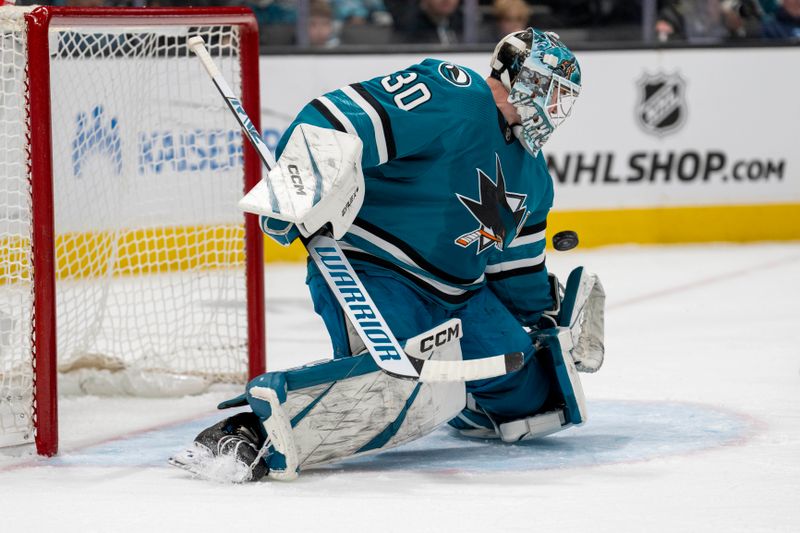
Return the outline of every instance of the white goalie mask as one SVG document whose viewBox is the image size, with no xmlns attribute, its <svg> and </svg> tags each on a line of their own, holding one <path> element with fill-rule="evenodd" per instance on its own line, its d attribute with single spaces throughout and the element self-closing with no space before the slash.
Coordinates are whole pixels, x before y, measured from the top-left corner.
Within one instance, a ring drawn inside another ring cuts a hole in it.
<svg viewBox="0 0 800 533">
<path fill-rule="evenodd" d="M 581 79 L 580 68 L 574 55 L 558 38 L 557 34 L 530 29 L 510 34 L 501 40 L 495 49 L 492 60 L 492 77 L 501 81 L 509 92 L 508 100 L 515 108 L 521 119 L 521 124 L 515 127 L 515 132 L 526 151 L 536 156 L 555 129 L 569 116 L 581 89 Z"/>
</svg>

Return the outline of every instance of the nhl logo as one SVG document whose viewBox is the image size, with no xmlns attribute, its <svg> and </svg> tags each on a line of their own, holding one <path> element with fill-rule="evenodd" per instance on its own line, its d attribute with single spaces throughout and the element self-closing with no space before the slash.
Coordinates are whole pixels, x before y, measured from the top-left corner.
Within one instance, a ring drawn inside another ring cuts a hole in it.
<svg viewBox="0 0 800 533">
<path fill-rule="evenodd" d="M 678 74 L 669 75 L 660 73 L 653 75 L 645 74 L 638 82 L 640 90 L 641 98 L 636 110 L 637 118 L 645 131 L 658 136 L 663 136 L 671 133 L 679 129 L 686 120 L 687 108 L 684 95 L 685 83 Z"/>
</svg>

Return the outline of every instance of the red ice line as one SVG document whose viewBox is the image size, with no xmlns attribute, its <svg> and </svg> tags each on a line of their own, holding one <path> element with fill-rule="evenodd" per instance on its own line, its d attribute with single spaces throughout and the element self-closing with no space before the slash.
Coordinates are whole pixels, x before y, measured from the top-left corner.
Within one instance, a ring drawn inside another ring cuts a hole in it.
<svg viewBox="0 0 800 533">
<path fill-rule="evenodd" d="M 610 303 L 607 307 L 609 309 L 615 309 L 640 303 L 640 302 L 670 296 L 678 293 L 685 292 L 712 284 L 751 274 L 755 271 L 760 270 L 774 268 L 798 261 L 800 260 L 800 255 L 795 255 L 781 258 L 747 267 L 739 270 L 733 271 L 720 275 L 712 276 L 684 284 L 663 289 L 631 298 L 614 303 Z"/>
</svg>

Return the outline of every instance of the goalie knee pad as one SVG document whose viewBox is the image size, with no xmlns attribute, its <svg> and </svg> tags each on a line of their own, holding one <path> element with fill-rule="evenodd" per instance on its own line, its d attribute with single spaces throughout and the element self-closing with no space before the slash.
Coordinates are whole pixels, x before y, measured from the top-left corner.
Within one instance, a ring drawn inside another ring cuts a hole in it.
<svg viewBox="0 0 800 533">
<path fill-rule="evenodd" d="M 509 443 L 542 437 L 585 422 L 587 418 L 587 414 L 584 395 L 579 375 L 570 355 L 572 344 L 571 336 L 568 328 L 558 327 L 536 333 L 534 339 L 537 359 L 551 377 L 551 389 L 550 398 L 540 410 L 531 416 L 508 421 L 496 420 L 476 403 L 473 398 L 468 397 L 466 408 L 455 418 L 448 423 L 465 436 L 479 438 L 497 438 Z"/>
<path fill-rule="evenodd" d="M 602 364 L 604 356 L 604 315 L 605 293 L 598 277 L 579 267 L 571 272 L 558 307 L 557 327 L 534 332 L 534 343 L 539 359 L 551 367 L 554 385 L 560 400 L 558 405 L 548 407 L 533 416 L 495 425 L 497 436 L 507 442 L 540 437 L 586 422 L 587 416 L 584 393 L 578 372 L 596 372 Z"/>
<path fill-rule="evenodd" d="M 602 364 L 604 356 L 604 313 L 605 293 L 599 278 L 580 267 L 572 271 L 563 292 L 555 276 L 549 277 L 555 305 L 540 323 L 541 329 L 533 330 L 532 335 L 538 361 L 547 368 L 551 378 L 552 389 L 549 401 L 535 415 L 510 421 L 497 421 L 469 397 L 465 409 L 450 424 L 466 436 L 485 438 L 499 438 L 507 442 L 542 437 L 585 422 L 587 417 L 584 395 L 578 372 L 596 372 Z"/>
</svg>

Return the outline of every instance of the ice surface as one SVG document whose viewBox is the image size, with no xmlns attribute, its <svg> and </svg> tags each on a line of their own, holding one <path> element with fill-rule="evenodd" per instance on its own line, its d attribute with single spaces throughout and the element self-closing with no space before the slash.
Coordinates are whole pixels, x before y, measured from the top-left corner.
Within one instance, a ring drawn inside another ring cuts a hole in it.
<svg viewBox="0 0 800 533">
<path fill-rule="evenodd" d="M 198 397 L 165 400 L 77 398 L 61 399 L 61 456 L 51 459 L 0 456 L 0 531 L 229 531 L 234 530 L 355 532 L 366 531 L 800 531 L 800 244 L 668 246 L 664 247 L 619 247 L 548 254 L 548 267 L 565 279 L 569 269 L 581 264 L 600 274 L 608 295 L 606 364 L 598 374 L 582 377 L 590 408 L 588 424 L 538 441 L 515 445 L 460 439 L 446 428 L 397 450 L 302 474 L 294 483 L 269 482 L 239 486 L 203 482 L 165 464 L 166 456 L 185 445 L 197 431 L 219 418 L 212 406 L 238 391 L 223 387 Z M 280 266 L 267 268 L 269 368 L 278 369 L 329 356 L 331 350 L 321 322 L 313 313 L 299 266 Z"/>
</svg>

